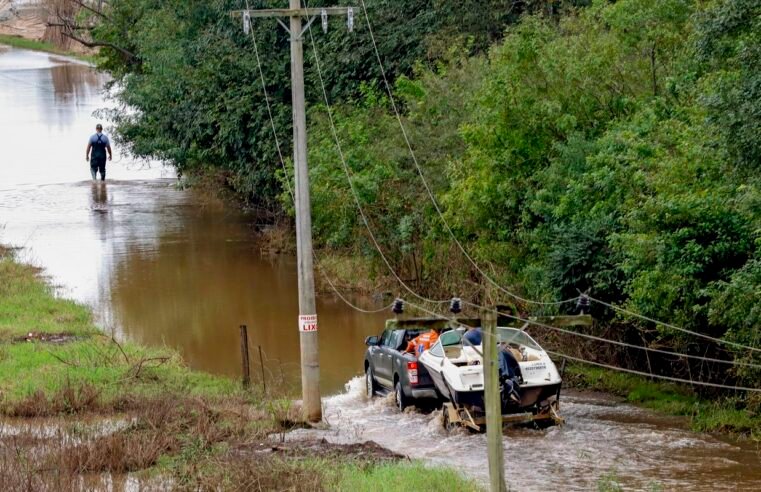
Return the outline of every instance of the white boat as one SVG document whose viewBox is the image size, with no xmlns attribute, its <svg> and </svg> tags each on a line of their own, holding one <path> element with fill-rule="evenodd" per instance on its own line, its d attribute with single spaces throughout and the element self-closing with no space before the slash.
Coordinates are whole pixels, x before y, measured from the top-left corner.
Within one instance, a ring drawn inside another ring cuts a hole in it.
<svg viewBox="0 0 761 492">
<path fill-rule="evenodd" d="M 509 327 L 498 327 L 497 331 L 500 351 L 509 352 L 520 367 L 521 377 L 516 377 L 511 380 L 501 376 L 500 386 L 502 394 L 502 415 L 519 414 L 529 414 L 535 417 L 534 421 L 549 415 L 556 421 L 562 379 L 554 363 L 540 345 L 521 329 Z M 419 362 L 426 367 L 442 397 L 456 406 L 465 408 L 469 417 L 477 419 L 484 414 L 484 383 L 482 345 L 472 346 L 463 341 L 464 328 L 444 332 L 436 343 L 419 357 Z M 515 397 L 509 397 L 511 387 L 515 388 Z M 499 355 L 508 361 L 510 355 Z"/>
</svg>

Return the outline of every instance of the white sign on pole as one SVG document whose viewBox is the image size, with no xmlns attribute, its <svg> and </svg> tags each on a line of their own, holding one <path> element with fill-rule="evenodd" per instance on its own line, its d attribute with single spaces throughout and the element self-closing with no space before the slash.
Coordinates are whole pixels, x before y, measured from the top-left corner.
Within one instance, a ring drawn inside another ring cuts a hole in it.
<svg viewBox="0 0 761 492">
<path fill-rule="evenodd" d="M 317 318 L 317 314 L 311 315 L 299 315 L 299 332 L 316 332 L 318 329 Z"/>
</svg>

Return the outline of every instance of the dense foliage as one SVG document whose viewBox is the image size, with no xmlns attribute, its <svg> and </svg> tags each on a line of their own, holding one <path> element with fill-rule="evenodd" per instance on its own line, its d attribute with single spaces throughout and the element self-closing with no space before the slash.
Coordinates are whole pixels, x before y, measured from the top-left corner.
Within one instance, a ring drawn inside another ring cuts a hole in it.
<svg viewBox="0 0 761 492">
<path fill-rule="evenodd" d="M 450 228 L 481 267 L 504 285 L 531 298 L 553 301 L 583 293 L 698 332 L 756 345 L 761 335 L 761 189 L 761 0 L 633 0 L 578 2 L 436 2 L 383 0 L 367 3 L 379 48 L 416 157 Z M 113 72 L 124 109 L 115 115 L 119 137 L 137 154 L 168 159 L 182 172 L 222 171 L 236 190 L 270 204 L 279 196 L 282 209 L 290 209 L 271 134 L 251 42 L 225 12 L 242 6 L 234 1 L 124 0 L 111 2 L 109 17 L 94 33 L 122 49 L 105 49 L 101 67 Z M 478 298 L 485 280 L 455 247 L 424 187 L 392 110 L 360 9 L 353 35 L 336 20 L 327 36 L 316 30 L 316 41 L 338 134 L 356 192 L 380 245 L 399 274 L 422 291 L 438 295 L 461 293 Z M 307 42 L 310 155 L 316 245 L 331 254 L 371 258 L 379 277 L 387 274 L 359 216 L 343 170 Z M 277 128 L 286 142 L 290 123 L 287 39 L 265 20 L 256 30 Z M 753 359 L 747 352 L 731 353 L 693 337 L 595 307 L 595 314 L 623 340 L 642 341 L 704 355 Z M 747 382 L 759 375 L 747 369 L 728 374 Z M 628 361 L 640 368 L 652 361 L 627 353 Z M 658 366 L 672 371 L 673 361 L 661 360 Z"/>
<path fill-rule="evenodd" d="M 242 0 L 116 0 L 110 3 L 91 36 L 103 45 L 99 67 L 112 73 L 122 107 L 108 116 L 115 122 L 117 136 L 135 155 L 163 159 L 174 164 L 180 173 L 212 172 L 222 174 L 233 188 L 258 204 L 272 204 L 279 191 L 274 172 L 279 167 L 256 60 L 252 38 L 244 35 L 240 19 L 231 18 L 230 12 L 248 5 Z M 437 60 L 446 48 L 445 41 L 431 33 L 447 33 L 446 39 L 469 39 L 472 52 L 484 51 L 491 41 L 500 37 L 503 25 L 527 7 L 510 8 L 511 0 L 487 1 L 489 16 L 476 16 L 475 2 L 430 2 L 419 0 L 389 1 L 368 1 L 368 13 L 374 21 L 380 55 L 389 61 L 387 68 L 390 78 L 410 72 L 418 59 Z M 313 30 L 326 67 L 325 77 L 332 99 L 349 99 L 360 94 L 359 81 L 374 83 L 381 77 L 362 12 L 356 11 L 354 33 L 348 33 L 343 19 L 332 20 L 327 36 L 318 26 Z M 264 76 L 273 107 L 275 123 L 284 145 L 283 154 L 290 155 L 290 81 L 288 35 L 271 19 L 254 19 L 254 32 L 259 46 Z M 307 83 L 310 101 L 322 98 L 307 48 Z M 269 0 L 250 0 L 250 8 L 282 8 L 288 2 Z M 307 2 L 313 8 L 325 2 Z"/>
<path fill-rule="evenodd" d="M 699 332 L 752 345 L 759 342 L 761 195 L 759 188 L 759 48 L 761 1 L 722 1 L 706 5 L 691 0 L 623 1 L 612 3 L 599 1 L 586 8 L 566 11 L 558 18 L 530 14 L 507 29 L 505 38 L 482 57 L 451 49 L 451 59 L 435 68 L 420 67 L 413 78 L 397 79 L 395 93 L 406 109 L 404 117 L 417 156 L 455 234 L 477 260 L 503 284 L 535 299 L 560 300 L 584 293 Z M 337 107 L 339 132 L 362 200 L 378 237 L 399 270 L 422 286 L 469 288 L 468 280 L 487 283 L 453 246 L 416 173 L 387 100 L 370 91 L 363 104 Z M 311 159 L 317 236 L 328 247 L 370 251 L 362 223 L 347 192 L 346 179 L 330 146 L 330 131 L 321 108 L 313 111 Z M 700 355 L 728 356 L 721 347 L 706 348 L 706 341 L 634 319 L 617 318 L 597 305 L 596 317 L 615 323 L 620 339 L 673 347 Z M 650 363 L 640 354 L 629 354 L 641 368 Z M 734 373 L 748 380 L 759 374 L 746 370 Z"/>
</svg>

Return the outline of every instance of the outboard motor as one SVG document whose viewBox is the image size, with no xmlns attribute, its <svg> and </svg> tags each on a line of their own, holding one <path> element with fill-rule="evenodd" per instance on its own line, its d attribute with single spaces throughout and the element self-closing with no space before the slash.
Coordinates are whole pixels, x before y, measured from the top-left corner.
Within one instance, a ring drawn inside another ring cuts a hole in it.
<svg viewBox="0 0 761 492">
<path fill-rule="evenodd" d="M 520 385 L 523 381 L 520 365 L 513 355 L 509 350 L 500 350 L 499 355 L 499 376 L 501 395 L 501 401 L 503 413 L 510 407 L 516 407 L 520 405 L 521 398 L 520 393 Z"/>
</svg>

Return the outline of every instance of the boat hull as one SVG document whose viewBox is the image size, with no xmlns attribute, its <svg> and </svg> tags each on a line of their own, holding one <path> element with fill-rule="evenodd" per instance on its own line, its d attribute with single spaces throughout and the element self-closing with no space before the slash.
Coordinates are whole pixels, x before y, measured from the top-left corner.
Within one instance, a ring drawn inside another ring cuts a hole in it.
<svg viewBox="0 0 761 492">
<path fill-rule="evenodd" d="M 555 383 L 546 385 L 523 387 L 519 388 L 520 402 L 516 404 L 503 405 L 502 412 L 504 414 L 525 412 L 536 408 L 543 402 L 558 395 L 562 383 Z M 482 411 L 485 407 L 484 402 L 484 391 L 454 391 L 448 386 L 448 399 L 457 405 L 473 407 Z"/>
<path fill-rule="evenodd" d="M 423 364 L 426 368 L 432 379 L 437 390 L 442 397 L 447 400 L 452 400 L 451 392 L 448 384 L 447 384 L 441 371 L 435 369 L 441 369 L 432 367 L 426 364 Z"/>
</svg>

